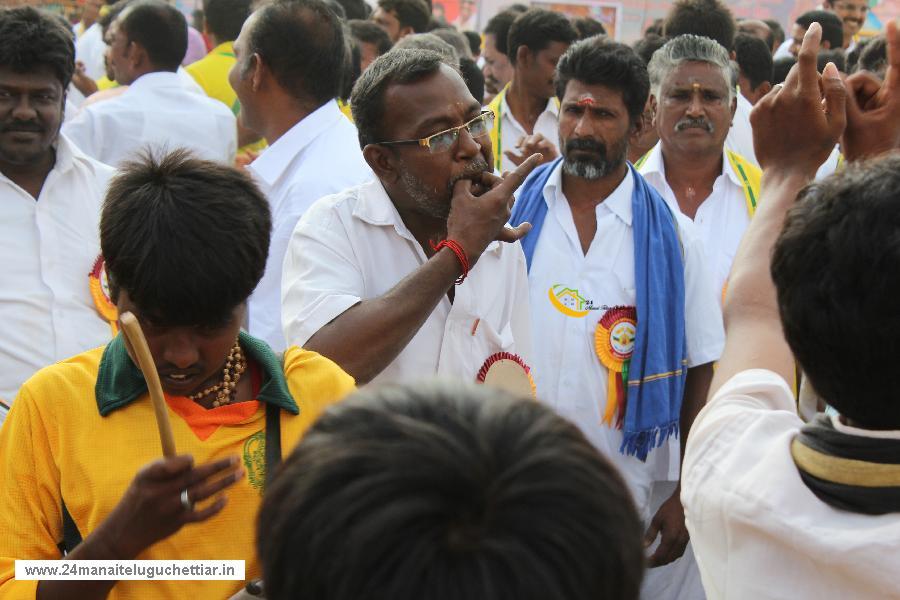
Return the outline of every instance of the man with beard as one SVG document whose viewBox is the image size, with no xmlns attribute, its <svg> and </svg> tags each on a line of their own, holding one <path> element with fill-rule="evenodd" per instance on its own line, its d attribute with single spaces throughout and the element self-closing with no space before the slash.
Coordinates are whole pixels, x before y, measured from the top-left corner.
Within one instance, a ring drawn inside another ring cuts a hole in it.
<svg viewBox="0 0 900 600">
<path fill-rule="evenodd" d="M 540 157 L 534 155 L 504 180 L 489 172 L 492 159 L 489 133 L 493 116 L 468 91 L 460 74 L 432 51 L 395 49 L 376 59 L 355 85 L 351 103 L 364 157 L 378 179 L 319 201 L 308 210 L 294 231 L 285 260 L 282 293 L 282 321 L 287 342 L 313 349 L 335 361 L 359 383 L 397 381 L 438 375 L 475 382 L 481 370 L 502 357 L 521 362 L 526 370 L 531 348 L 525 259 L 517 240 L 529 229 L 527 224 L 514 228 L 506 227 L 513 193 Z"/>
<path fill-rule="evenodd" d="M 4 334 L 0 339 L 0 423 L 4 419 L 6 407 L 22 383 L 38 369 L 108 341 L 111 336 L 110 324 L 97 311 L 107 303 L 98 284 L 95 308 L 89 276 L 101 251 L 97 232 L 101 201 L 113 170 L 87 157 L 60 133 L 67 88 L 75 68 L 72 34 L 55 18 L 29 7 L 0 10 L 0 204 L 4 208 L 0 222 L 0 251 L 5 271 L 0 283 L 0 320 L 4 325 Z"/>
<path fill-rule="evenodd" d="M 642 60 L 627 46 L 594 38 L 575 43 L 560 60 L 557 72 L 557 95 L 560 100 L 559 139 L 562 157 L 535 170 L 523 186 L 510 223 L 532 222 L 534 228 L 521 240 L 529 268 L 530 297 L 535 340 L 535 377 L 539 397 L 581 427 L 591 442 L 615 462 L 628 483 L 647 528 L 645 541 L 648 545 L 661 538 L 648 559 L 652 568 L 673 562 L 684 554 L 689 539 L 679 498 L 679 460 L 692 420 L 703 405 L 715 361 L 722 350 L 723 335 L 720 310 L 705 265 L 702 245 L 688 219 L 669 210 L 663 199 L 626 160 L 628 139 L 644 125 L 641 117 L 649 90 L 648 74 Z M 648 571 L 644 597 L 669 597 L 660 591 L 679 587 L 689 580 L 699 589 L 699 576 L 694 565 L 693 574 L 653 568 Z M 651 494 L 665 486 L 669 494 L 656 505 L 651 504 Z M 688 555 L 678 565 L 693 561 Z"/>
<path fill-rule="evenodd" d="M 759 195 L 760 171 L 744 157 L 727 149 L 724 145 L 736 107 L 734 88 L 730 85 L 731 69 L 728 53 L 721 45 L 705 37 L 685 35 L 670 41 L 654 55 L 648 67 L 655 113 L 655 124 L 661 141 L 636 165 L 647 180 L 663 197 L 671 209 L 693 220 L 710 262 L 712 279 L 718 291 L 722 292 L 740 240 L 755 211 Z"/>
</svg>

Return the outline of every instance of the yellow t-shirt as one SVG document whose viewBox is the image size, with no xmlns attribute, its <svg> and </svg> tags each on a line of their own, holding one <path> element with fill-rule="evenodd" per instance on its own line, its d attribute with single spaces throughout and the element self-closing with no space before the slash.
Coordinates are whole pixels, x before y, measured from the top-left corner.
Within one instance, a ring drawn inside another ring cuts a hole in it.
<svg viewBox="0 0 900 600">
<path fill-rule="evenodd" d="M 236 117 L 240 111 L 240 104 L 236 94 L 228 80 L 228 74 L 236 60 L 233 48 L 233 42 L 225 42 L 215 47 L 203 58 L 185 67 L 187 71 L 206 93 L 210 97 L 220 101 L 230 108 Z M 255 155 L 267 147 L 265 140 L 260 140 L 239 149 L 239 153 L 250 152 Z"/>
<path fill-rule="evenodd" d="M 0 434 L 0 600 L 35 598 L 38 582 L 14 580 L 14 559 L 53 560 L 61 557 L 57 546 L 63 540 L 61 508 L 63 499 L 82 537 L 86 538 L 111 512 L 140 468 L 161 457 L 161 447 L 151 403 L 139 372 L 127 357 L 120 336 L 107 345 L 41 370 L 22 386 Z M 282 454 L 287 456 L 307 429 L 328 405 L 342 398 L 354 388 L 354 380 L 326 357 L 294 347 L 285 351 L 282 365 L 264 343 L 241 333 L 241 342 L 247 356 L 259 368 L 261 383 L 256 411 L 238 422 L 223 420 L 222 424 L 197 434 L 174 404 L 169 404 L 169 415 L 178 454 L 190 453 L 198 465 L 234 454 L 240 456 L 247 475 L 225 492 L 229 501 L 221 512 L 207 521 L 183 527 L 179 532 L 145 550 L 138 558 L 157 560 L 245 560 L 247 580 L 261 576 L 254 543 L 256 514 L 262 497 L 264 478 L 265 404 L 280 406 Z M 108 596 L 111 600 L 176 599 L 224 599 L 241 590 L 243 581 L 119 581 Z"/>
</svg>

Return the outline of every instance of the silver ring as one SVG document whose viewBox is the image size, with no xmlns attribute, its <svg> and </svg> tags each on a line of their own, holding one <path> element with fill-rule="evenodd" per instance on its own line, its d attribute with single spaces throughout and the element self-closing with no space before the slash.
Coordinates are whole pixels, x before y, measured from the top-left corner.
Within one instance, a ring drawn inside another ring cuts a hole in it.
<svg viewBox="0 0 900 600">
<path fill-rule="evenodd" d="M 188 493 L 188 489 L 186 488 L 180 493 L 180 500 L 183 507 L 186 511 L 193 511 L 194 505 L 190 500 Z"/>
</svg>

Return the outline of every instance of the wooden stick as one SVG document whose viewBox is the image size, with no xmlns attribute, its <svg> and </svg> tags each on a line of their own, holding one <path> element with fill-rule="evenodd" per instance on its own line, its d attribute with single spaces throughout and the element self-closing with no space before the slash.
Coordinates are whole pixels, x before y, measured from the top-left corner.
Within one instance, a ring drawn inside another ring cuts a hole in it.
<svg viewBox="0 0 900 600">
<path fill-rule="evenodd" d="M 153 358 L 139 323 L 135 316 L 129 312 L 124 312 L 119 317 L 119 321 L 122 327 L 122 331 L 136 356 L 138 364 L 147 384 L 157 423 L 164 456 L 171 457 L 176 455 L 176 450 L 163 392 Z"/>
</svg>

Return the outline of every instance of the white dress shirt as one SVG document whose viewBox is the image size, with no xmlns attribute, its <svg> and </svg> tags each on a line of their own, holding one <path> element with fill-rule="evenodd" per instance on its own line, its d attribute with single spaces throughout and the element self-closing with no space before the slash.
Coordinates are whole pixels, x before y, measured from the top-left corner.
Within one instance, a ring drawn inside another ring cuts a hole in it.
<svg viewBox="0 0 900 600">
<path fill-rule="evenodd" d="M 900 551 L 900 514 L 872 516 L 836 509 L 819 500 L 802 481 L 790 451 L 790 444 L 804 424 L 797 414 L 794 395 L 788 384 L 774 372 L 758 369 L 738 373 L 720 389 L 694 422 L 685 455 L 682 494 L 688 527 L 709 599 L 754 600 L 767 599 L 870 600 L 900 597 L 896 576 L 897 556 Z M 872 437 L 899 437 L 900 432 L 873 432 L 847 427 L 836 420 L 835 428 L 854 435 Z"/>
<path fill-rule="evenodd" d="M 101 203 L 113 170 L 85 156 L 64 137 L 60 135 L 57 147 L 56 164 L 47 177 L 37 200 L 0 172 L 0 204 L 3 214 L 0 224 L 0 257 L 4 265 L 4 275 L 0 280 L 0 318 L 5 332 L 0 338 L 0 398 L 11 403 L 19 387 L 38 369 L 108 342 L 111 336 L 110 326 L 97 312 L 89 289 L 89 274 L 100 252 L 98 229 Z"/>
<path fill-rule="evenodd" d="M 125 160 L 136 158 L 141 150 L 148 148 L 158 152 L 185 148 L 195 153 L 197 157 L 232 165 L 237 147 L 236 120 L 231 111 L 220 102 L 188 90 L 180 75 L 172 72 L 147 73 L 136 80 L 121 95 L 84 107 L 76 117 L 64 124 L 63 132 L 88 155 L 110 165 L 118 166 Z"/>
<path fill-rule="evenodd" d="M 508 150 L 520 153 L 516 146 L 520 139 L 529 134 L 513 115 L 506 100 L 505 93 L 501 102 L 500 110 L 501 114 L 500 135 L 501 148 L 494 148 L 493 152 L 501 157 L 501 172 L 514 171 L 517 166 L 503 153 Z M 541 134 L 559 150 L 558 111 L 557 99 L 553 97 L 548 100 L 546 108 L 539 116 L 533 128 L 533 134 Z"/>
<path fill-rule="evenodd" d="M 360 301 L 382 296 L 428 260 L 422 248 L 407 228 L 381 183 L 376 180 L 318 201 L 302 218 L 294 232 L 285 261 L 283 296 L 283 323 L 289 344 L 302 345 L 323 326 Z M 453 304 L 445 296 L 405 348 L 373 382 L 401 382 L 437 375 L 474 382 L 480 368 L 491 355 L 502 351 L 519 354 L 528 362 L 531 349 L 527 278 L 524 255 L 519 244 L 491 242 L 463 283 L 456 287 Z"/>
<path fill-rule="evenodd" d="M 251 334 L 264 340 L 278 352 L 286 348 L 281 319 L 282 269 L 286 250 L 293 231 L 299 219 L 312 204 L 320 198 L 359 184 L 372 178 L 372 173 L 361 153 L 356 128 L 340 111 L 336 102 L 328 102 L 298 123 L 265 150 L 248 168 L 267 195 L 273 216 L 273 230 L 265 273 L 249 301 L 249 330 Z"/>
<path fill-rule="evenodd" d="M 742 94 L 735 92 L 737 100 L 736 110 L 732 119 L 732 123 L 728 134 L 725 141 L 725 148 L 743 157 L 756 166 L 759 166 L 755 153 L 753 143 L 753 133 L 751 124 L 749 118 L 753 106 Z"/>
<path fill-rule="evenodd" d="M 729 275 L 732 263 L 741 239 L 749 224 L 750 220 L 742 182 L 732 169 L 727 157 L 723 155 L 722 172 L 714 182 L 712 192 L 699 206 L 693 220 L 694 227 L 704 245 L 712 282 L 720 300 L 722 291 Z M 673 211 L 682 214 L 676 196 L 666 180 L 665 169 L 660 142 L 650 152 L 640 169 L 647 182 L 657 190 Z"/>
<path fill-rule="evenodd" d="M 104 56 L 107 47 L 103 39 L 101 25 L 96 21 L 79 36 L 75 44 L 75 56 L 76 60 L 83 62 L 85 67 L 85 74 L 90 78 L 95 81 L 103 77 L 106 73 Z"/>
<path fill-rule="evenodd" d="M 529 277 L 532 321 L 535 341 L 534 360 L 538 397 L 578 425 L 595 446 L 619 468 L 630 487 L 641 515 L 646 520 L 649 516 L 649 492 L 654 481 L 678 479 L 680 450 L 678 437 L 670 436 L 667 444 L 650 452 L 646 462 L 619 453 L 623 437 L 622 431 L 601 422 L 607 397 L 608 370 L 600 362 L 595 350 L 594 333 L 606 306 L 635 306 L 636 295 L 632 217 L 632 192 L 635 184 L 630 170 L 619 186 L 596 208 L 597 230 L 587 254 L 583 253 L 569 204 L 562 192 L 560 163 L 543 188 L 548 210 L 535 250 Z M 689 368 L 719 359 L 724 340 L 721 312 L 706 269 L 703 247 L 688 219 L 675 212 L 685 259 L 685 322 Z M 560 285 L 575 291 L 599 310 L 590 310 L 585 317 L 568 316 L 555 307 L 549 296 L 551 288 Z"/>
</svg>

